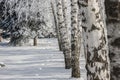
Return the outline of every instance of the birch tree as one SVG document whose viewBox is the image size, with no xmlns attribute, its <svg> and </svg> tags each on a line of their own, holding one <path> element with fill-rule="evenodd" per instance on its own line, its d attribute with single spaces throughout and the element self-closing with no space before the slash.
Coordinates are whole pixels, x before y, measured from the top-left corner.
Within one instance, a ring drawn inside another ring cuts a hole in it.
<svg viewBox="0 0 120 80">
<path fill-rule="evenodd" d="M 71 57 L 70 53 L 69 40 L 69 35 L 68 37 L 67 33 L 68 35 L 67 26 L 65 26 L 64 18 L 63 13 L 62 0 L 57 0 L 57 15 L 58 23 L 58 27 L 60 31 L 60 34 L 61 38 L 60 36 L 63 49 L 63 52 L 65 60 L 65 68 L 67 69 L 71 68 Z"/>
<path fill-rule="evenodd" d="M 88 0 L 88 21 L 89 19 L 88 23 L 89 25 L 86 30 L 86 40 L 87 38 L 86 42 L 87 56 L 86 66 L 87 72 L 87 80 L 110 80 L 110 74 L 109 63 L 108 46 L 107 34 L 105 21 L 104 4 L 104 0 Z"/>
<path fill-rule="evenodd" d="M 86 0 L 78 0 L 79 12 L 79 17 L 78 15 L 79 19 L 79 25 L 82 29 L 81 35 L 83 40 L 84 51 L 85 59 L 88 58 L 86 56 L 87 54 L 85 45 L 86 43 L 86 39 L 87 39 L 85 35 L 87 27 L 88 27 L 88 18 L 87 20 L 88 16 L 88 1 Z"/>
<path fill-rule="evenodd" d="M 71 60 L 72 68 L 72 77 L 79 78 L 80 77 L 80 73 L 79 60 L 79 54 L 80 56 L 79 51 L 79 47 L 78 43 L 79 45 L 78 38 L 78 6 L 77 1 L 79 0 L 71 0 L 71 52 L 72 62 Z"/>
<path fill-rule="evenodd" d="M 59 50 L 62 51 L 62 47 L 61 44 L 62 46 L 61 42 L 60 38 L 61 40 L 59 31 L 58 26 L 57 16 L 54 6 L 53 1 L 51 1 L 51 6 L 53 17 L 53 21 L 55 26 L 55 30 L 57 34 L 58 43 L 59 47 Z"/>
<path fill-rule="evenodd" d="M 105 4 L 106 4 L 107 21 L 108 38 L 109 42 L 109 49 L 110 55 L 111 69 L 111 80 L 120 80 L 120 61 L 119 63 L 120 59 L 120 13 L 119 8 L 120 10 L 120 4 L 119 6 L 120 2 L 119 0 L 113 0 L 115 1 L 111 0 L 106 0 Z"/>
</svg>

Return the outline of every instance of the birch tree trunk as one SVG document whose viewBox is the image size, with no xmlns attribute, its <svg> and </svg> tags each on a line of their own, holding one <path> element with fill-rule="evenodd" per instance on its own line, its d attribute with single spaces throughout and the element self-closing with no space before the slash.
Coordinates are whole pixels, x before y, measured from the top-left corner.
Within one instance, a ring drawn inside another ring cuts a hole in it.
<svg viewBox="0 0 120 80">
<path fill-rule="evenodd" d="M 87 39 L 85 35 L 87 27 L 88 27 L 88 18 L 87 20 L 88 14 L 88 1 L 86 0 L 78 0 L 79 12 L 79 19 L 80 19 L 79 23 L 81 28 L 82 28 L 82 32 L 81 33 L 83 41 L 84 51 L 85 58 L 87 61 L 87 55 L 86 48 L 85 43 L 86 45 L 86 39 Z"/>
<path fill-rule="evenodd" d="M 80 73 L 79 60 L 79 55 L 80 55 L 79 51 L 79 47 L 78 43 L 79 45 L 78 38 L 78 6 L 77 1 L 79 0 L 71 0 L 71 52 L 72 56 L 71 54 L 72 59 L 71 63 L 72 61 L 72 77 L 79 78 L 80 77 Z"/>
<path fill-rule="evenodd" d="M 61 41 L 60 39 L 62 39 L 60 37 L 60 33 L 58 32 L 60 32 L 58 28 L 58 24 L 57 17 L 54 7 L 53 3 L 51 1 L 51 6 L 54 19 L 55 28 L 57 35 L 58 43 L 60 52 L 61 50 L 62 52 L 62 47 L 61 44 L 62 46 Z"/>
<path fill-rule="evenodd" d="M 63 10 L 63 15 L 66 28 L 67 26 L 67 4 L 66 6 L 67 2 L 66 0 L 62 0 L 62 4 L 63 8 L 62 6 Z"/>
<path fill-rule="evenodd" d="M 119 8 L 120 10 L 120 5 L 118 4 L 120 4 L 119 0 L 114 1 L 112 0 L 106 0 L 105 4 L 106 3 L 107 22 L 108 37 L 109 43 L 109 49 L 110 55 L 111 69 L 111 80 L 120 80 L 120 13 Z"/>
<path fill-rule="evenodd" d="M 62 0 L 57 0 L 57 13 L 58 23 L 58 27 L 60 31 L 61 40 L 62 44 L 63 50 L 65 61 L 65 67 L 66 69 L 70 69 L 71 67 L 71 53 L 70 55 L 71 52 L 69 46 L 69 36 L 66 34 L 68 34 L 67 27 L 65 25 L 63 14 Z"/>
<path fill-rule="evenodd" d="M 68 37 L 68 45 L 66 46 L 68 46 L 70 51 L 69 51 L 71 55 L 71 48 L 69 35 L 68 23 L 67 14 L 67 0 L 62 0 L 62 2 L 63 14 L 65 26 L 67 30 L 66 34 Z"/>
<path fill-rule="evenodd" d="M 86 35 L 87 41 L 86 39 L 87 57 L 86 65 L 87 73 L 87 80 L 110 80 L 110 71 L 109 67 L 110 67 L 109 59 L 108 50 L 108 46 L 107 33 L 105 21 L 104 4 L 104 0 L 88 0 L 88 10 L 89 14 L 88 16 L 89 24 L 88 22 L 89 26 L 88 26 L 86 31 Z"/>
</svg>

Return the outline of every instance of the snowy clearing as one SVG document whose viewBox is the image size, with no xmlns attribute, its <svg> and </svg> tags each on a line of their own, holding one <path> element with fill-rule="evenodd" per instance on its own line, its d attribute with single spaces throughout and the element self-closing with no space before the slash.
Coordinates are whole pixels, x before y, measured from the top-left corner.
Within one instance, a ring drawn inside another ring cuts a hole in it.
<svg viewBox="0 0 120 80">
<path fill-rule="evenodd" d="M 81 58 L 81 63 L 80 61 L 81 67 L 81 79 L 75 79 L 71 78 L 71 70 L 68 70 L 64 69 L 64 60 L 62 52 L 61 53 L 58 49 L 57 39 L 39 39 L 39 45 L 36 47 L 32 46 L 14 47 L 6 46 L 7 44 L 6 40 L 4 43 L 0 43 L 0 62 L 5 64 L 5 67 L 1 67 L 0 70 L 0 80 L 86 80 L 86 72 L 84 67 L 85 65 L 85 61 L 82 55 Z"/>
</svg>

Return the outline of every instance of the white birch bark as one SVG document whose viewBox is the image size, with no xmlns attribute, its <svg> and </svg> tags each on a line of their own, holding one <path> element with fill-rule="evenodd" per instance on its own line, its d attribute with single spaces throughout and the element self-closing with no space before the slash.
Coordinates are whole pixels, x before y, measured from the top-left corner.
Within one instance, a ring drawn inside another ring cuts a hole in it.
<svg viewBox="0 0 120 80">
<path fill-rule="evenodd" d="M 78 0 L 79 10 L 79 20 L 80 18 L 79 24 L 81 25 L 78 25 L 82 28 L 81 32 L 83 43 L 84 51 L 85 59 L 87 59 L 87 55 L 86 57 L 87 54 L 85 45 L 86 43 L 86 38 L 85 34 L 88 26 L 88 1 L 86 0 Z"/>
<path fill-rule="evenodd" d="M 79 51 L 79 47 L 78 43 L 79 45 L 78 37 L 79 39 L 78 34 L 78 6 L 77 1 L 79 0 L 71 0 L 71 51 L 72 57 L 71 55 L 72 59 L 72 64 L 71 62 L 72 66 L 72 77 L 79 78 L 80 77 L 80 73 L 79 60 L 79 55 L 80 55 Z"/>
<path fill-rule="evenodd" d="M 51 6 L 53 17 L 54 21 L 53 19 L 55 27 L 55 30 L 57 34 L 58 43 L 59 47 L 59 50 L 62 51 L 62 47 L 61 44 L 62 46 L 61 42 L 60 38 L 61 39 L 60 37 L 60 33 L 58 32 L 60 32 L 58 28 L 58 25 L 57 16 L 52 0 L 51 2 Z"/>
<path fill-rule="evenodd" d="M 65 68 L 67 69 L 71 68 L 71 58 L 70 49 L 68 45 L 69 45 L 69 36 L 66 34 L 68 34 L 67 27 L 65 25 L 63 13 L 62 0 L 57 0 L 57 13 L 58 23 L 58 27 L 60 31 L 61 40 L 62 44 L 63 50 L 65 61 Z"/>
<path fill-rule="evenodd" d="M 86 32 L 86 40 L 87 38 L 86 42 L 87 56 L 86 66 L 87 72 L 87 80 L 110 80 L 110 71 L 109 66 L 110 68 L 109 63 L 110 65 L 109 61 L 108 50 L 108 45 L 107 34 L 105 22 L 104 9 L 104 0 L 88 0 L 88 13 L 89 13 L 88 17 L 89 23 L 88 21 L 88 26 Z"/>
</svg>

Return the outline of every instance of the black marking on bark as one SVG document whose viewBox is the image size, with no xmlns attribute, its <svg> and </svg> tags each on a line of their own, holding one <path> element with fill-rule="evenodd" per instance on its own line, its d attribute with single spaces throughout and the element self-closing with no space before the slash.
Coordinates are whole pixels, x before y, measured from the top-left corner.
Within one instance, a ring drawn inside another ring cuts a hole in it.
<svg viewBox="0 0 120 80">
<path fill-rule="evenodd" d="M 74 51 L 75 49 L 75 45 L 73 43 L 71 46 L 71 50 Z"/>
<path fill-rule="evenodd" d="M 93 23 L 90 31 L 89 29 L 89 32 L 91 32 L 95 30 L 99 30 L 101 29 L 97 28 L 97 25 L 96 27 Z"/>
<path fill-rule="evenodd" d="M 81 5 L 83 7 L 87 7 L 88 5 L 89 4 L 85 4 L 78 1 L 79 8 L 81 8 Z"/>
<path fill-rule="evenodd" d="M 82 22 L 86 23 L 85 22 L 87 21 L 85 17 L 83 20 L 82 18 Z"/>
<path fill-rule="evenodd" d="M 92 8 L 92 10 L 94 13 L 96 9 L 94 8 Z"/>
<path fill-rule="evenodd" d="M 90 61 L 89 62 L 90 59 L 91 53 L 88 51 L 87 54 L 87 60 L 89 63 Z"/>
<path fill-rule="evenodd" d="M 108 62 L 101 57 L 103 56 L 98 55 L 99 49 L 95 48 L 94 48 L 93 53 L 94 51 L 94 57 L 93 55 L 92 61 L 103 63 L 107 63 Z M 103 51 L 105 52 L 101 54 L 106 54 L 107 51 Z"/>
<path fill-rule="evenodd" d="M 110 35 L 106 36 L 108 37 L 108 39 L 113 37 Z"/>
<path fill-rule="evenodd" d="M 99 17 L 99 15 L 96 15 L 96 19 L 100 18 Z"/>
<path fill-rule="evenodd" d="M 83 26 L 82 27 L 86 33 L 87 30 L 87 27 Z"/>
</svg>

